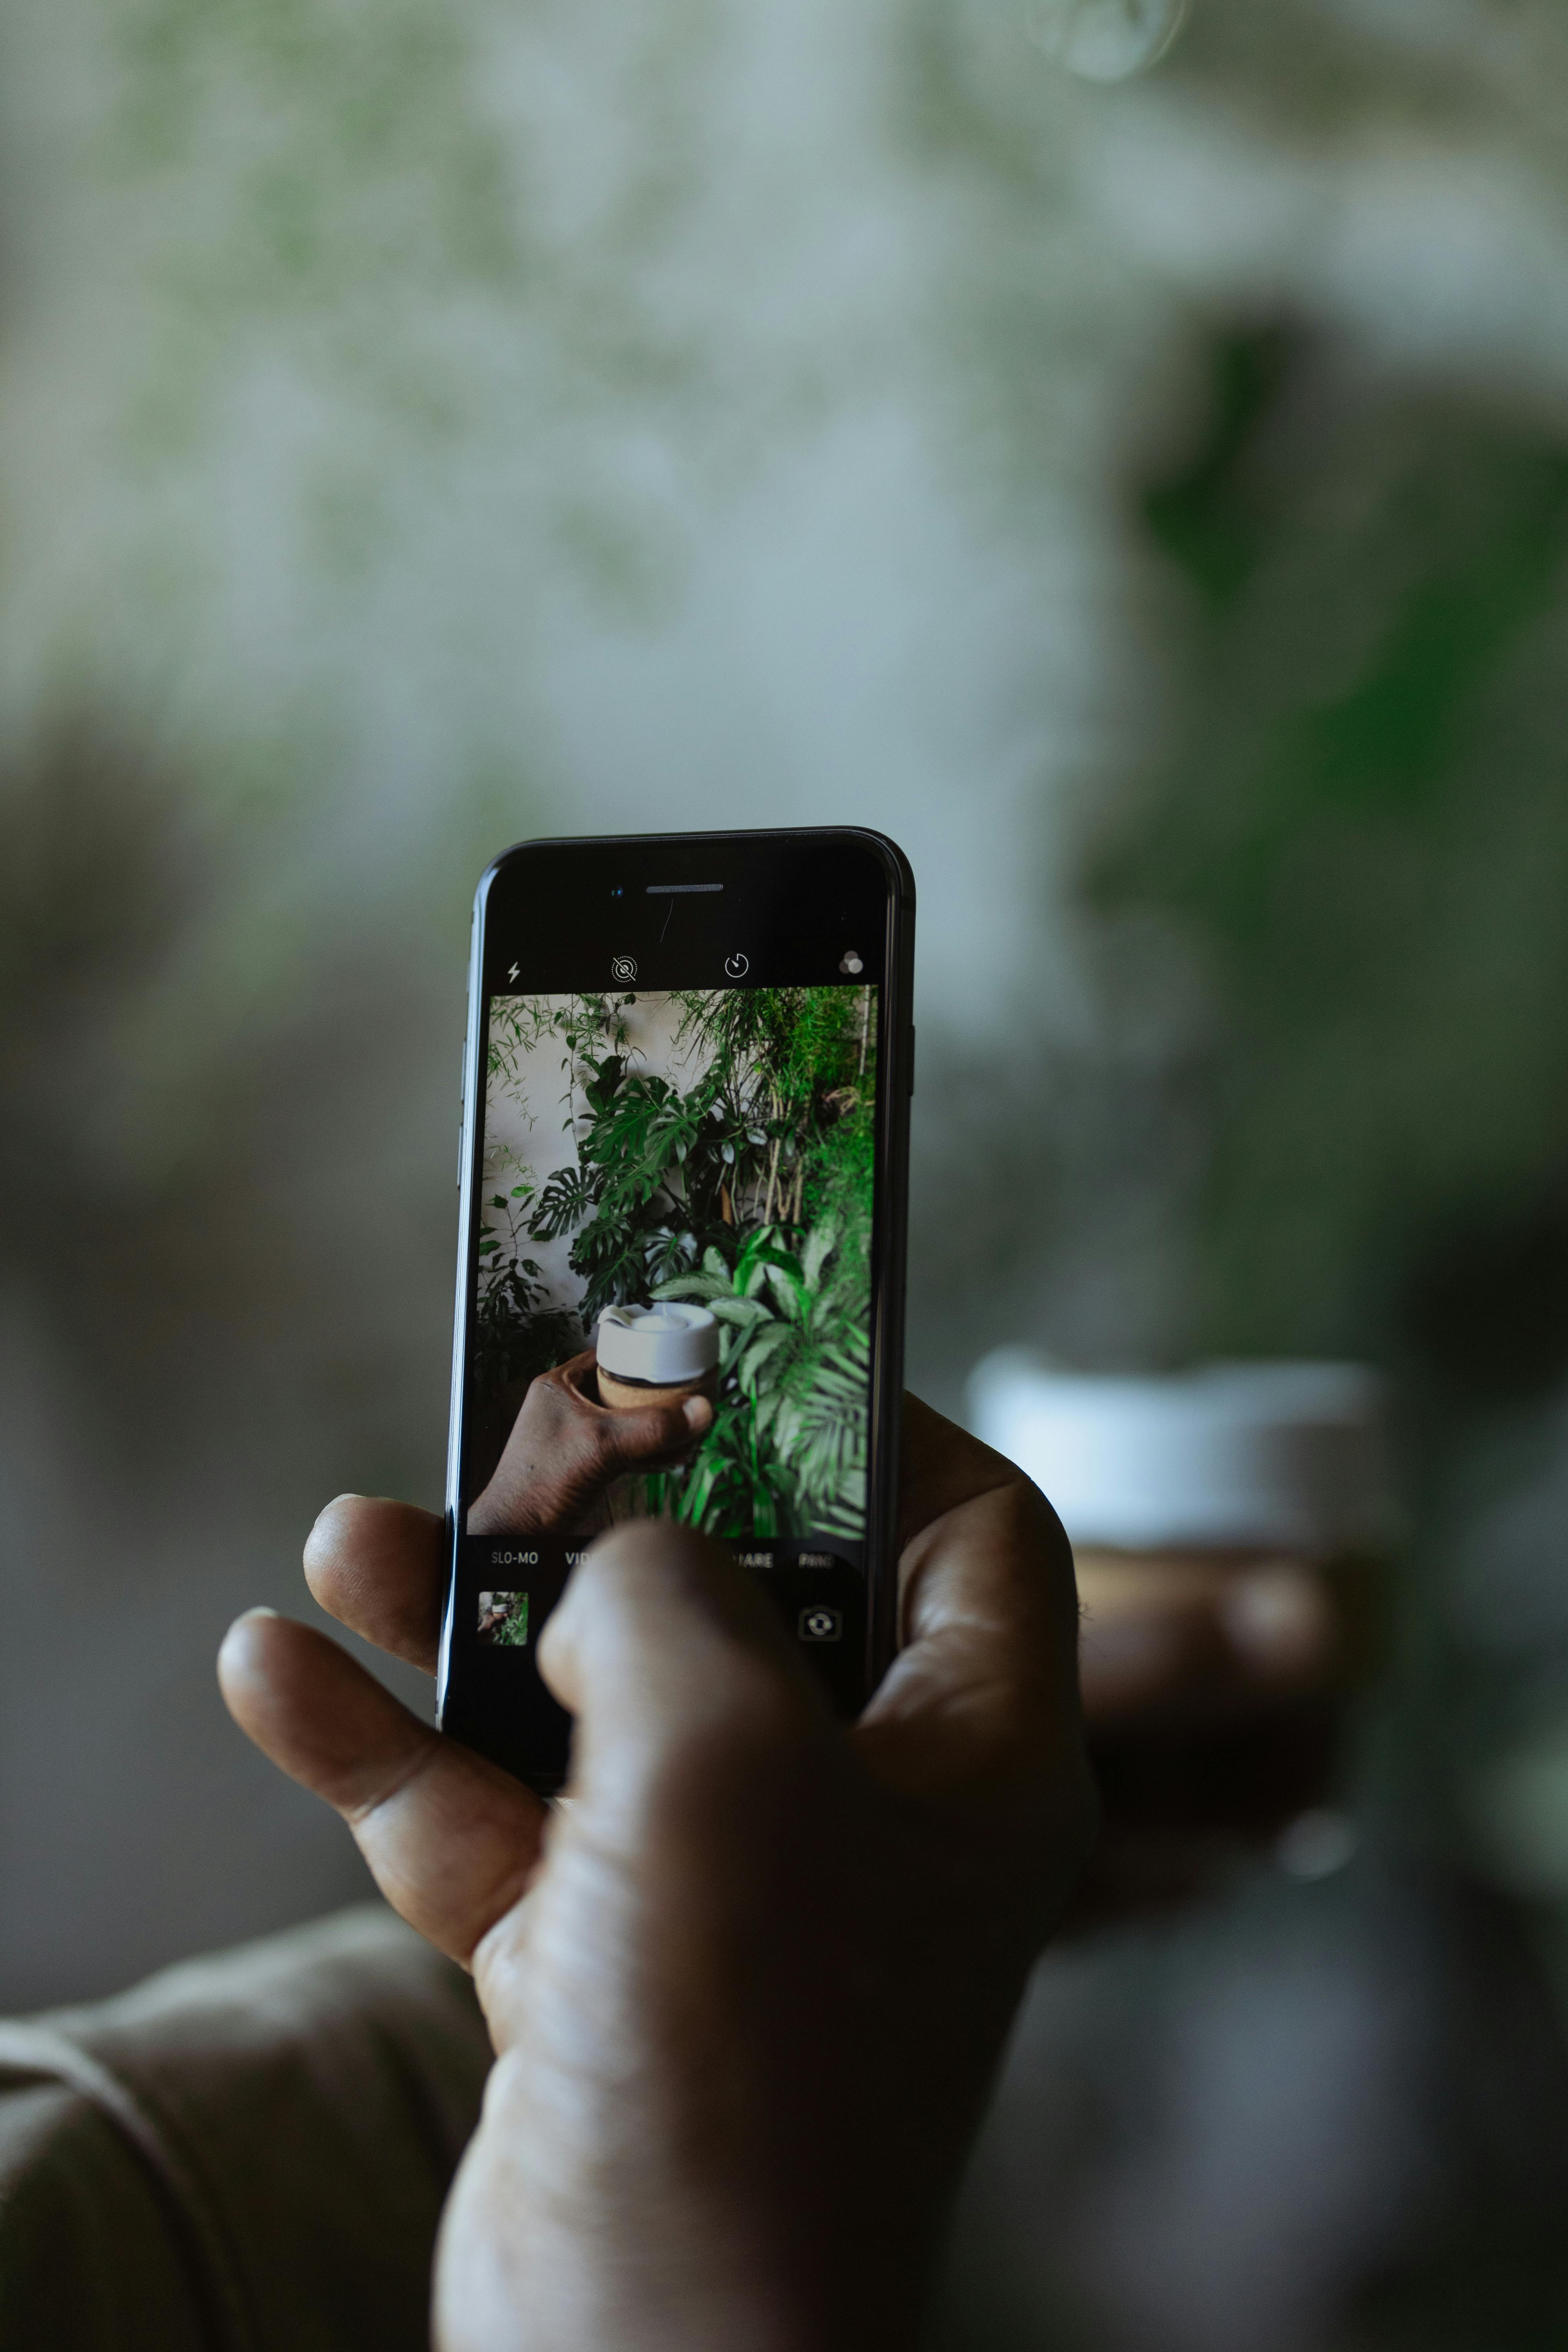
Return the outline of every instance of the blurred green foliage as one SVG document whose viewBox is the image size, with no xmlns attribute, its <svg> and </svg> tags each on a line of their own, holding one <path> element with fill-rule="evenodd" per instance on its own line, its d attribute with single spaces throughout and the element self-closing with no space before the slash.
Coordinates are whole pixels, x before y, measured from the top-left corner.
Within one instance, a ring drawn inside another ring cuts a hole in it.
<svg viewBox="0 0 1568 2352">
<path fill-rule="evenodd" d="M 1461 1381 L 1528 1388 L 1568 1361 L 1568 762 L 1561 711 L 1568 641 L 1568 437 L 1474 399 L 1360 378 L 1305 334 L 1268 328 L 1215 339 L 1212 420 L 1197 447 L 1140 496 L 1142 523 L 1189 590 L 1190 719 L 1087 862 L 1088 902 L 1106 918 L 1153 920 L 1196 971 L 1215 1026 L 1205 1083 L 1213 1138 L 1198 1224 L 1193 1342 L 1200 1350 L 1388 1353 L 1415 1342 Z"/>
</svg>

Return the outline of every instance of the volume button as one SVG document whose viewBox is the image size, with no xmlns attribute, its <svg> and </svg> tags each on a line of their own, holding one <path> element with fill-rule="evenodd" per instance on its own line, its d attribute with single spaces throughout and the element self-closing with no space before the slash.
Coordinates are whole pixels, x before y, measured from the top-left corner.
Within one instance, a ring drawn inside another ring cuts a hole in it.
<svg viewBox="0 0 1568 2352">
<path fill-rule="evenodd" d="M 911 1097 L 915 1090 L 915 1068 L 916 1030 L 911 1024 L 909 1034 L 908 1062 L 908 1091 Z"/>
</svg>

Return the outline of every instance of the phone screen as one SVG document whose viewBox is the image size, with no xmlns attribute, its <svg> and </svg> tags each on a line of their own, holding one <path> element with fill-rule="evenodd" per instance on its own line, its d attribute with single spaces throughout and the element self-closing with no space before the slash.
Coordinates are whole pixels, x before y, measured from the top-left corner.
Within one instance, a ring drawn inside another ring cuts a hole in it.
<svg viewBox="0 0 1568 2352">
<path fill-rule="evenodd" d="M 787 877 L 691 839 L 680 859 L 665 845 L 586 846 L 555 866 L 556 887 L 581 906 L 590 934 L 556 957 L 548 940 L 562 906 L 516 923 L 489 909 L 478 1026 L 458 1452 L 458 1513 L 445 1721 L 466 1688 L 489 1725 L 510 1723 L 536 1780 L 563 1769 L 566 1721 L 536 1672 L 536 1641 L 579 1555 L 598 1532 L 627 1519 L 665 1517 L 722 1541 L 762 1581 L 830 1692 L 847 1711 L 865 1697 L 878 1303 L 888 925 L 886 880 L 854 869 L 830 888 L 819 856 L 810 909 L 788 903 Z"/>
</svg>

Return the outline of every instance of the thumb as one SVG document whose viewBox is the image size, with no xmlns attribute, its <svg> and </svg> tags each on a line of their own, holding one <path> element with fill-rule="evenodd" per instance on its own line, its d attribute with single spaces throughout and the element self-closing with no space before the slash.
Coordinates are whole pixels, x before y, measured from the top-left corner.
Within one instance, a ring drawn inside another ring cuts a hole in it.
<svg viewBox="0 0 1568 2352">
<path fill-rule="evenodd" d="M 772 1920 L 781 1871 L 805 1906 L 824 1843 L 810 1827 L 845 1817 L 844 1767 L 854 1760 L 825 1698 L 798 1660 L 773 1604 L 719 1544 L 666 1520 L 627 1521 L 594 1545 L 580 1562 L 540 1639 L 537 1662 L 550 1689 L 574 1716 L 570 1780 L 552 1825 L 546 1877 L 566 1902 L 655 1890 L 651 1915 L 679 1937 L 683 1925 L 710 1917 L 719 1888 L 733 1919 L 750 1907 Z M 503 2039 L 516 2030 L 517 1961 L 531 1931 L 521 1908 L 500 1917 L 474 1957 L 482 1998 Z"/>
<path fill-rule="evenodd" d="M 657 1783 L 698 1769 L 717 1753 L 835 1730 L 834 1720 L 766 1595 L 719 1544 L 667 1520 L 627 1521 L 593 1546 L 579 1565 L 541 1638 L 537 1661 L 548 1686 L 575 1717 L 571 1796 L 605 1817 L 600 1828 L 609 1835 L 612 1821 L 631 1831 Z"/>
<path fill-rule="evenodd" d="M 689 1395 L 679 1404 L 668 1403 L 604 1412 L 599 1423 L 603 1466 L 608 1470 L 632 1469 L 683 1453 L 706 1433 L 714 1420 L 713 1407 L 706 1396 Z"/>
<path fill-rule="evenodd" d="M 855 1738 L 878 1778 L 907 1793 L 959 1795 L 1026 1781 L 1042 1772 L 1051 1780 L 1081 1779 L 1084 1768 L 1077 1667 L 1077 1611 L 1070 1549 L 1053 1511 L 1033 1486 L 1016 1472 L 1005 1482 L 958 1503 L 910 1540 L 900 1566 L 904 1644 L 861 1719 Z"/>
</svg>

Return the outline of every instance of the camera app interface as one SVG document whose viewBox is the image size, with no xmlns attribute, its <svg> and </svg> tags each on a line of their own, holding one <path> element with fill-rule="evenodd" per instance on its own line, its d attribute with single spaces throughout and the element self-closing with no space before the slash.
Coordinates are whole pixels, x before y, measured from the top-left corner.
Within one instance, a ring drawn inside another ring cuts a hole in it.
<svg viewBox="0 0 1568 2352">
<path fill-rule="evenodd" d="M 771 1586 L 796 1640 L 821 1650 L 857 1641 L 867 1516 L 878 991 L 849 980 L 834 985 L 492 995 L 489 1002 L 480 1231 L 471 1320 L 465 1443 L 467 1533 L 486 1644 L 529 1643 L 584 1544 L 616 1520 L 661 1515 L 723 1540 Z"/>
</svg>

